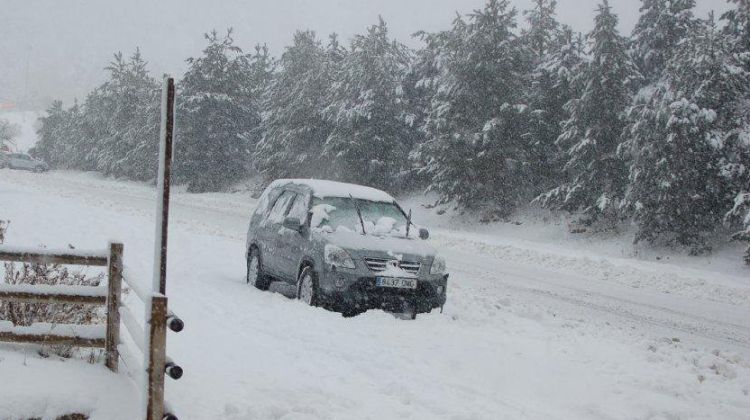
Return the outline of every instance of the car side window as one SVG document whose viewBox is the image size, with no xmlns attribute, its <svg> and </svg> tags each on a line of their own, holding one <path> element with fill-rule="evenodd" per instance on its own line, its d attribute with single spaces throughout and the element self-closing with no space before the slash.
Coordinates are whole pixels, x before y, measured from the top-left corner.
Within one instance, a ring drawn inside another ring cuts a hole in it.
<svg viewBox="0 0 750 420">
<path fill-rule="evenodd" d="M 269 213 L 271 209 L 270 207 L 272 203 L 274 203 L 281 194 L 283 190 L 279 188 L 264 192 L 259 201 L 253 214 L 253 217 L 265 217 Z"/>
<path fill-rule="evenodd" d="M 277 199 L 269 215 L 267 220 L 271 223 L 277 224 L 281 224 L 288 209 L 290 205 L 296 194 L 293 192 L 287 190 Z"/>
<path fill-rule="evenodd" d="M 294 202 L 289 210 L 288 217 L 293 217 L 299 219 L 302 224 L 306 224 L 308 219 L 309 199 L 305 194 L 297 194 Z"/>
</svg>

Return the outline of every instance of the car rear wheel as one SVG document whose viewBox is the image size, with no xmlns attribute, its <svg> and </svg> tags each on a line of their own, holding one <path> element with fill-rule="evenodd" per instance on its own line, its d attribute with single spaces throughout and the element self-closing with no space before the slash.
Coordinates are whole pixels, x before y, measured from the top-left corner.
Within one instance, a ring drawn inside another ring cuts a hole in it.
<svg viewBox="0 0 750 420">
<path fill-rule="evenodd" d="M 311 266 L 306 266 L 301 272 L 298 279 L 297 294 L 298 299 L 306 303 L 311 306 L 318 306 L 318 291 L 317 278 Z"/>
<path fill-rule="evenodd" d="M 247 283 L 251 284 L 260 290 L 268 290 L 270 283 L 268 277 L 263 273 L 262 268 L 261 259 L 258 251 L 256 248 L 252 248 L 248 254 L 247 261 L 247 274 L 246 279 Z"/>
</svg>

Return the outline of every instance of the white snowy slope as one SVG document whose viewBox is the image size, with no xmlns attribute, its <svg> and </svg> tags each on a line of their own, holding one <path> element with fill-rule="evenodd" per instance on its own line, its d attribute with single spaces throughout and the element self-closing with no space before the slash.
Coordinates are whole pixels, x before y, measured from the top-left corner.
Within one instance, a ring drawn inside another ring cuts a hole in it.
<svg viewBox="0 0 750 420">
<path fill-rule="evenodd" d="M 242 194 L 176 195 L 171 218 L 168 293 L 171 308 L 187 323 L 183 333 L 169 335 L 168 352 L 186 371 L 181 381 L 167 380 L 167 396 L 182 419 L 573 419 L 750 419 L 750 282 L 739 268 L 648 262 L 553 243 L 507 236 L 434 229 L 432 243 L 446 257 L 451 273 L 446 311 L 422 316 L 414 321 L 402 321 L 378 310 L 350 319 L 245 285 L 244 236 L 254 201 Z M 57 172 L 38 174 L 0 170 L 0 218 L 12 219 L 7 245 L 100 248 L 112 239 L 125 242 L 125 261 L 135 275 L 150 279 L 153 230 L 153 190 L 149 186 L 105 180 L 92 175 Z M 24 357 L 16 347 L 0 346 L 0 417 L 28 415 L 34 401 L 62 402 L 67 389 L 36 391 L 31 382 L 42 381 L 41 366 L 59 379 L 69 377 L 78 363 L 39 359 L 32 351 Z M 79 376 L 97 381 L 68 400 L 70 405 L 99 419 L 124 418 L 120 407 L 136 401 L 133 392 L 122 392 L 120 398 L 99 396 L 104 386 L 129 388 L 97 366 L 79 364 L 96 373 L 80 371 Z M 11 383 L 22 383 L 26 398 L 12 387 Z"/>
</svg>

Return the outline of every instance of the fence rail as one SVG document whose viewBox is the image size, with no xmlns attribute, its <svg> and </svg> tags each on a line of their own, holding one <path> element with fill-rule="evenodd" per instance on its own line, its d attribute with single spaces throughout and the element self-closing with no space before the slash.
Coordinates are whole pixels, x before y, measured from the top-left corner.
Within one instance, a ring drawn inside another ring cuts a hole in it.
<svg viewBox="0 0 750 420">
<path fill-rule="evenodd" d="M 15 248 L 3 247 L 0 251 L 0 260 L 12 262 L 20 262 L 46 264 L 64 264 L 75 265 L 98 266 L 107 266 L 111 255 L 105 252 L 89 251 L 58 251 L 42 250 L 30 248 Z"/>
<path fill-rule="evenodd" d="M 108 289 L 104 287 L 95 287 L 85 286 L 81 287 L 71 286 L 60 286 L 38 285 L 31 286 L 25 285 L 16 285 L 0 284 L 0 300 L 5 300 L 32 303 L 50 303 L 104 305 L 107 301 Z"/>
<path fill-rule="evenodd" d="M 123 274 L 123 244 L 111 243 L 107 251 L 58 251 L 18 248 L 0 247 L 0 261 L 29 263 L 78 265 L 107 267 L 108 282 L 106 287 L 87 286 L 17 285 L 0 284 L 0 300 L 22 303 L 45 303 L 99 305 L 106 306 L 106 326 L 62 324 L 34 324 L 30 326 L 15 326 L 0 322 L 0 341 L 18 343 L 65 345 L 80 347 L 104 348 L 105 352 L 105 365 L 114 372 L 118 371 L 120 348 L 126 348 L 120 339 L 120 324 L 122 323 L 143 356 L 144 363 L 137 379 L 141 384 L 144 397 L 144 417 L 148 420 L 177 420 L 176 416 L 168 411 L 164 398 L 164 374 L 176 379 L 182 376 L 182 369 L 166 356 L 166 329 L 178 332 L 182 330 L 184 323 L 168 309 L 166 296 L 147 290 L 132 278 L 124 279 Z M 146 309 L 144 326 L 141 326 L 128 307 L 122 304 L 121 299 L 123 280 L 143 303 Z"/>
</svg>

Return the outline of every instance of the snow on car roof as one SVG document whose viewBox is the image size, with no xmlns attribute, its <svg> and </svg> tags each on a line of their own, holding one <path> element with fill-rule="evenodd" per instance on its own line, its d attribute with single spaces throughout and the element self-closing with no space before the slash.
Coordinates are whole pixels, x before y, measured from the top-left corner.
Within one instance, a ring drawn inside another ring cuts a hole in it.
<svg viewBox="0 0 750 420">
<path fill-rule="evenodd" d="M 350 195 L 355 198 L 378 202 L 392 202 L 396 200 L 386 192 L 370 187 L 333 181 L 312 179 L 282 179 L 272 182 L 271 187 L 291 184 L 295 184 L 309 187 L 315 197 L 321 198 L 328 197 L 349 197 Z"/>
</svg>

